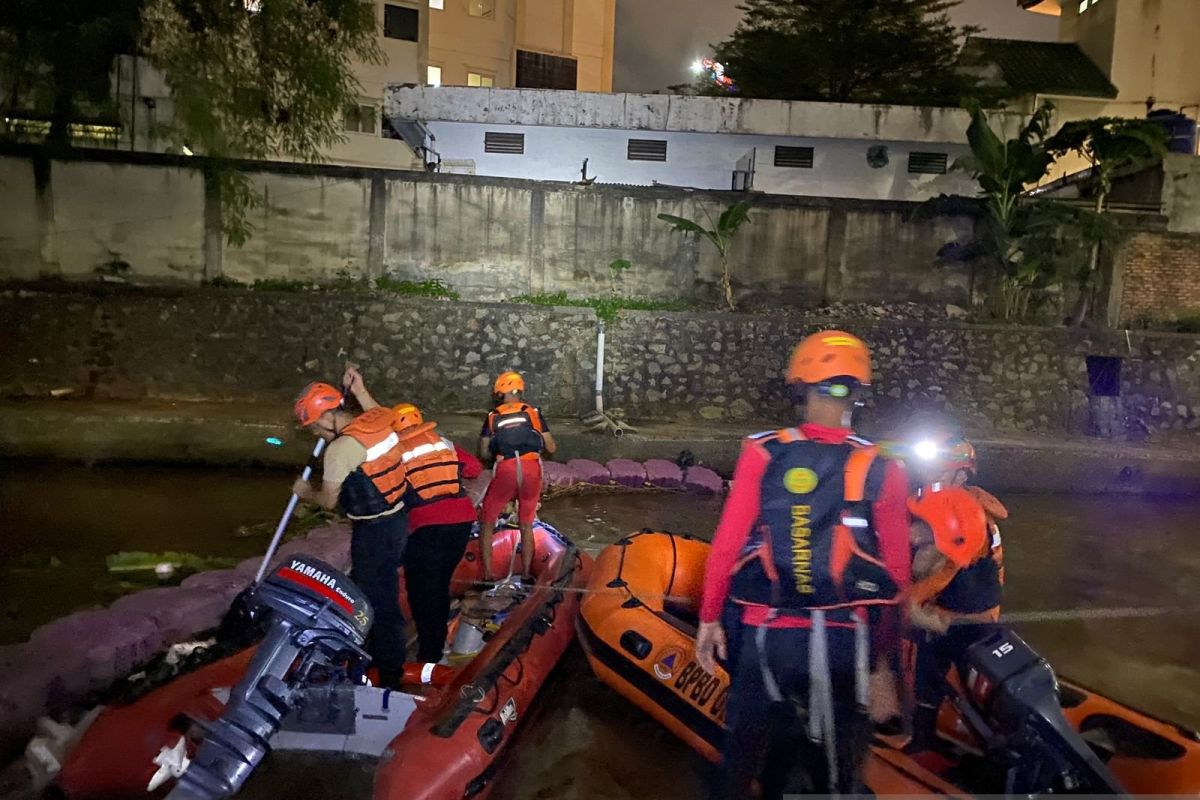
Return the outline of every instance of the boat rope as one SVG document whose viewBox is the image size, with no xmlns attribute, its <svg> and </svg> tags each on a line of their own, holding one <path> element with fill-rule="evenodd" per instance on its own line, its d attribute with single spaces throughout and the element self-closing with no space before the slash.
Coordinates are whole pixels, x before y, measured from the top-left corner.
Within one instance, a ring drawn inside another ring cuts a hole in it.
<svg viewBox="0 0 1200 800">
<path fill-rule="evenodd" d="M 1134 607 L 1081 608 L 1053 610 L 1021 611 L 1002 614 L 999 621 L 1005 624 L 1030 624 L 1075 621 L 1149 618 L 1153 617 L 1196 613 L 1197 609 L 1178 607 Z M 694 605 L 692 598 L 652 593 L 634 593 L 624 586 L 595 588 L 573 587 L 559 587 L 557 591 L 582 595 L 619 593 L 624 596 L 642 601 L 663 601 L 680 605 Z M 455 579 L 451 582 L 460 585 L 485 585 L 485 582 Z"/>
</svg>

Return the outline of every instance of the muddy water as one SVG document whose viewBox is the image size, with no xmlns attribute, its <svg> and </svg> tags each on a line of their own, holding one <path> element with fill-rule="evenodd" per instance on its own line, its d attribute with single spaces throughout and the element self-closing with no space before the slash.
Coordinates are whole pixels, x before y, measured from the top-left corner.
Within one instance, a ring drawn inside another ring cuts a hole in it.
<svg viewBox="0 0 1200 800">
<path fill-rule="evenodd" d="M 293 476 L 274 472 L 143 467 L 102 468 L 21 462 L 0 462 L 0 644 L 23 640 L 36 627 L 79 608 L 113 599 L 121 589 L 106 570 L 104 556 L 121 551 L 184 551 L 206 556 L 224 556 L 242 559 L 263 551 L 267 536 L 237 537 L 238 526 L 259 523 L 281 514 Z"/>
<path fill-rule="evenodd" d="M 1195 728 L 1200 728 L 1200 573 L 1200 544 L 1196 524 L 1200 501 L 1027 495 L 1005 497 L 1012 516 L 1004 528 L 1007 571 L 1006 608 L 1013 612 L 1153 606 L 1194 611 L 1146 618 L 1078 620 L 1016 625 L 1017 630 L 1065 676 L 1150 713 Z M 586 677 L 586 661 L 576 652 L 584 677 L 567 664 L 548 688 L 542 714 L 522 733 L 524 745 L 501 777 L 495 796 L 504 800 L 561 797 L 662 800 L 700 796 L 708 766 L 637 711 L 623 706 L 618 695 Z M 686 496 L 631 494 L 616 497 L 588 496 L 565 497 L 546 502 L 540 515 L 590 547 L 643 527 L 693 533 L 710 539 L 720 503 Z"/>
<path fill-rule="evenodd" d="M 291 477 L 277 473 L 148 469 L 98 469 L 0 464 L 0 641 L 15 641 L 42 622 L 85 604 L 107 599 L 103 555 L 123 549 L 176 549 L 242 558 L 260 551 L 264 540 L 233 535 L 239 525 L 269 520 L 278 513 Z M 1194 587 L 1200 586 L 1200 542 L 1195 541 L 1200 500 L 1173 501 L 1094 497 L 1006 496 L 1013 517 L 1005 527 L 1009 611 L 1140 606 L 1198 608 Z M 500 799 L 579 798 L 664 800 L 701 795 L 707 765 L 592 677 L 576 647 L 554 673 L 498 779 L 493 796 Z M 1124 620 L 1078 620 L 1018 625 L 1019 631 L 1065 675 L 1157 715 L 1200 728 L 1200 620 L 1194 612 Z M 558 497 L 545 503 L 541 514 L 591 552 L 629 532 L 646 527 L 711 536 L 720 507 L 719 500 L 647 492 Z M 306 796 L 370 797 L 370 765 L 348 765 L 312 758 L 274 757 L 248 788 L 257 797 L 286 796 L 293 787 Z M 62 566 L 37 566 L 55 556 Z"/>
</svg>

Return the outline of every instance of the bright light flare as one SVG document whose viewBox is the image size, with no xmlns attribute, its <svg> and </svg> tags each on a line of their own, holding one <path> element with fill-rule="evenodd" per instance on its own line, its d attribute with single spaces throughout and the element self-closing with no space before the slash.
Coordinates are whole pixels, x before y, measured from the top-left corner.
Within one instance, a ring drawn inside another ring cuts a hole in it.
<svg viewBox="0 0 1200 800">
<path fill-rule="evenodd" d="M 690 64 L 690 69 L 693 74 L 699 75 L 705 72 L 705 66 L 702 59 L 697 59 Z"/>
<path fill-rule="evenodd" d="M 926 439 L 917 442 L 913 447 L 913 451 L 916 456 L 922 460 L 927 461 L 932 461 L 938 457 L 940 449 L 934 441 Z"/>
</svg>

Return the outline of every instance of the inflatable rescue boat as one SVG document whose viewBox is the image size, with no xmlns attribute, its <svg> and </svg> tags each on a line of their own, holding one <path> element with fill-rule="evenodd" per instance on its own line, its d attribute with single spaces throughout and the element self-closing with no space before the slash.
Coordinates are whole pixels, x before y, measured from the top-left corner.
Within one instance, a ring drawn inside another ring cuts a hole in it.
<svg viewBox="0 0 1200 800">
<path fill-rule="evenodd" d="M 1048 664 L 1015 634 L 1004 630 L 971 647 L 967 676 L 947 675 L 948 697 L 940 711 L 938 730 L 942 746 L 932 770 L 902 752 L 906 736 L 876 734 L 865 771 L 865 783 L 875 794 L 1020 795 L 1060 792 L 1196 795 L 1200 790 L 1200 734 L 1152 717 L 1069 682 L 1056 679 Z M 694 661 L 695 626 L 709 544 L 691 536 L 643 530 L 608 547 L 597 557 L 577 622 L 581 642 L 597 677 L 651 716 L 709 760 L 718 761 L 730 678 L 722 668 L 710 675 Z"/>
<path fill-rule="evenodd" d="M 483 578 L 478 539 L 473 537 L 454 577 L 459 597 L 445 664 L 408 664 L 404 677 L 412 683 L 397 687 L 374 687 L 362 679 L 367 657 L 362 648 L 372 620 L 371 607 L 348 578 L 317 559 L 294 555 L 273 571 L 249 599 L 267 629 L 258 645 L 186 673 L 125 705 L 107 707 L 89 727 L 67 757 L 56 783 L 68 798 L 132 798 L 152 793 L 177 800 L 226 797 L 235 794 L 271 750 L 316 750 L 377 759 L 374 796 L 380 800 L 454 800 L 487 796 L 496 760 L 509 743 L 520 720 L 528 715 L 541 685 L 570 642 L 590 559 L 547 524 L 535 525 L 536 555 L 533 585 L 505 583 L 492 590 L 474 584 Z M 520 531 L 501 527 L 492 539 L 496 565 L 513 563 Z"/>
</svg>

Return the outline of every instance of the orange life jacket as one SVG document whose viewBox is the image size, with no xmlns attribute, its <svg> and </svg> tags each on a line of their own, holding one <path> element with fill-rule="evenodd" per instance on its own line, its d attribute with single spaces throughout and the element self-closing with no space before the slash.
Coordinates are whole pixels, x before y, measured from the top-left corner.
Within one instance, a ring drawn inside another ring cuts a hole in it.
<svg viewBox="0 0 1200 800">
<path fill-rule="evenodd" d="M 394 413 L 385 407 L 375 407 L 356 417 L 340 434 L 354 438 L 367 450 L 366 460 L 344 481 L 339 500 L 346 514 L 352 519 L 377 516 L 388 512 L 402 505 L 407 483 L 399 436 L 393 429 Z"/>
<path fill-rule="evenodd" d="M 1002 539 L 998 523 L 1008 518 L 1009 514 L 1002 502 L 989 492 L 980 487 L 966 484 L 964 488 L 979 502 L 987 517 L 989 531 L 991 539 L 990 549 L 992 557 L 996 560 L 998 567 L 999 581 L 1002 586 L 1005 581 L 1005 576 Z"/>
<path fill-rule="evenodd" d="M 419 505 L 447 498 L 464 496 L 464 491 L 460 478 L 460 465 L 454 445 L 447 439 L 434 432 L 436 422 L 425 422 L 399 432 L 401 458 L 411 490 L 408 495 L 409 505 Z"/>
<path fill-rule="evenodd" d="M 984 614 L 994 620 L 999 620 L 1004 579 L 1003 554 L 997 529 L 995 534 L 990 533 L 981 550 L 966 567 L 958 567 L 948 559 L 941 568 L 912 586 L 910 598 L 919 605 L 931 604 L 949 617 Z"/>
</svg>

